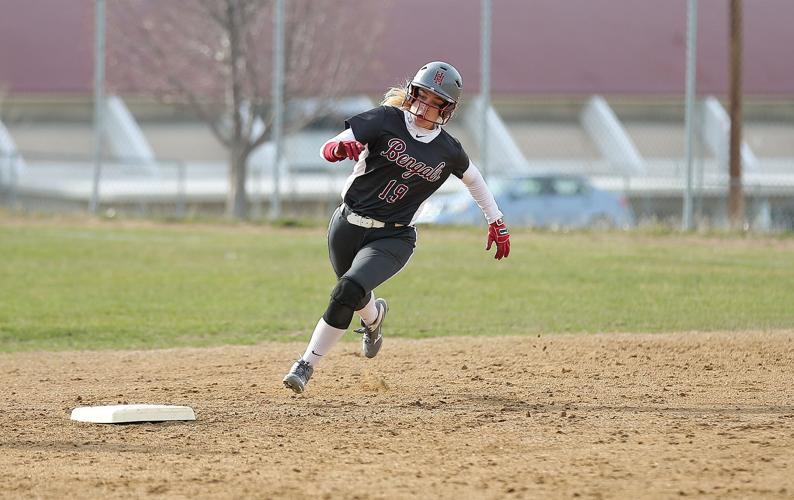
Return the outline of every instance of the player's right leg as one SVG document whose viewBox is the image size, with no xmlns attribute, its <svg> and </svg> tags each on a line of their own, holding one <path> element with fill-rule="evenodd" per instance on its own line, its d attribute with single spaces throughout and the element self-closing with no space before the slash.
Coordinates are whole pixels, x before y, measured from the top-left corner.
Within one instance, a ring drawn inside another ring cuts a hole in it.
<svg viewBox="0 0 794 500">
<path fill-rule="evenodd" d="M 332 292 L 328 307 L 322 318 L 318 321 L 306 350 L 283 380 L 285 386 L 297 393 L 302 393 L 311 376 L 316 365 L 322 357 L 326 355 L 344 334 L 351 322 L 354 312 L 354 308 L 366 295 L 364 289 L 353 279 L 343 276 L 337 283 Z"/>
<path fill-rule="evenodd" d="M 373 230 L 369 230 L 349 223 L 343 216 L 340 209 L 336 209 L 332 217 L 328 232 L 328 244 L 329 258 L 337 278 L 341 278 L 350 268 L 357 253 L 367 241 L 367 236 L 372 234 Z M 375 320 L 378 314 L 375 303 L 374 290 L 370 289 L 364 298 L 354 308 L 361 318 L 370 323 Z"/>
<path fill-rule="evenodd" d="M 339 279 L 331 294 L 331 299 L 325 312 L 316 325 L 304 354 L 293 365 L 290 371 L 283 379 L 284 385 L 297 393 L 302 393 L 320 359 L 325 356 L 344 334 L 351 322 L 354 310 L 367 301 L 367 295 L 361 285 L 350 279 Z M 331 218 L 328 231 L 328 242 L 329 256 L 337 277 L 341 277 L 348 269 L 363 241 L 366 233 L 366 229 L 348 223 L 337 209 Z"/>
</svg>

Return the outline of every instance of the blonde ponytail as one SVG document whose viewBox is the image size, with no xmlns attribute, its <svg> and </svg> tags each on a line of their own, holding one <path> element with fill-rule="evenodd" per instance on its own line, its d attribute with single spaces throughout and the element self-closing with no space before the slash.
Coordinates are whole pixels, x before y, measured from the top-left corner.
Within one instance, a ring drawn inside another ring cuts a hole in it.
<svg viewBox="0 0 794 500">
<path fill-rule="evenodd" d="M 381 104 L 396 107 L 402 109 L 407 109 L 407 99 L 408 93 L 407 88 L 409 83 L 407 80 L 403 86 L 389 88 L 385 93 Z"/>
</svg>

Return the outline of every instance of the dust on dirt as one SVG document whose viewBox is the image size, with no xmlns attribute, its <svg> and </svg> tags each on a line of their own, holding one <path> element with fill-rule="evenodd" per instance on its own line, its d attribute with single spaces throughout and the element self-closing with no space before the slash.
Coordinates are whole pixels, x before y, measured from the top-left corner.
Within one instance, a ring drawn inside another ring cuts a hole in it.
<svg viewBox="0 0 794 500">
<path fill-rule="evenodd" d="M 794 490 L 794 331 L 780 332 L 568 335 L 514 338 L 444 338 L 424 340 L 389 339 L 374 361 L 359 356 L 356 342 L 344 342 L 318 367 L 305 395 L 295 395 L 281 386 L 281 378 L 304 343 L 270 343 L 247 347 L 113 352 L 24 353 L 0 355 L 0 401 L 0 497 L 157 497 L 484 498 L 619 498 L 696 496 L 728 498 L 792 498 Z M 76 406 L 122 403 L 185 404 L 197 410 L 196 422 L 147 423 L 110 426 L 69 421 L 70 411 Z"/>
</svg>

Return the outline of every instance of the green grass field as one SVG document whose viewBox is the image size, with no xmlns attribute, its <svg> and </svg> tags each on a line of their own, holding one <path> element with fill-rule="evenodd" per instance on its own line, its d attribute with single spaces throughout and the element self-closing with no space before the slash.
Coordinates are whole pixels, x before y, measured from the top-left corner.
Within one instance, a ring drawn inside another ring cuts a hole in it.
<svg viewBox="0 0 794 500">
<path fill-rule="evenodd" d="M 38 220 L 0 217 L 0 351 L 80 349 L 118 349 L 253 343 L 260 341 L 306 339 L 324 309 L 335 280 L 328 262 L 324 228 L 284 228 L 230 225 L 207 225 Z M 794 328 L 794 243 L 791 239 L 727 236 L 706 237 L 644 234 L 562 234 L 514 231 L 510 258 L 497 263 L 485 251 L 483 230 L 420 228 L 418 248 L 407 268 L 377 291 L 391 301 L 388 335 L 410 337 L 453 335 L 523 335 L 564 332 L 642 332 Z"/>
</svg>

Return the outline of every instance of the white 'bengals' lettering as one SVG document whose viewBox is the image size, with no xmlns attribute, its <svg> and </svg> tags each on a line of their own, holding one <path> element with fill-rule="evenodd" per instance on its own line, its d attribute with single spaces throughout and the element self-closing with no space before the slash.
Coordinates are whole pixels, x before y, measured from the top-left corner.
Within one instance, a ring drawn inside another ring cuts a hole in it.
<svg viewBox="0 0 794 500">
<path fill-rule="evenodd" d="M 445 166 L 445 162 L 441 162 L 435 167 L 429 166 L 422 162 L 418 161 L 413 157 L 405 153 L 407 147 L 406 142 L 398 138 L 394 138 L 388 141 L 388 151 L 382 151 L 380 154 L 406 170 L 401 176 L 404 180 L 416 175 L 430 182 L 436 182 L 441 178 L 441 174 Z"/>
</svg>

